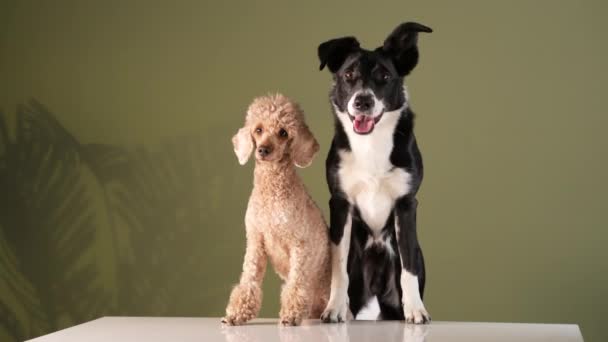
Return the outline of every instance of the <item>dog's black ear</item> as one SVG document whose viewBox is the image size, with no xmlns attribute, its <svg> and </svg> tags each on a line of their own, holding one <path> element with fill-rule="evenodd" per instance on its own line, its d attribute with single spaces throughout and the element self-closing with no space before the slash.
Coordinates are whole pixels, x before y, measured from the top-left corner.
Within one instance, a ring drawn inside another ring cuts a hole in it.
<svg viewBox="0 0 608 342">
<path fill-rule="evenodd" d="M 417 45 L 418 32 L 424 32 L 431 33 L 432 29 L 424 25 L 413 22 L 406 22 L 396 27 L 390 35 L 386 39 L 381 49 L 392 58 L 397 71 L 400 76 L 405 76 L 409 74 L 417 64 L 419 55 Z"/>
<path fill-rule="evenodd" d="M 348 56 L 350 54 L 358 49 L 360 45 L 356 38 L 352 37 L 344 37 L 327 41 L 319 45 L 318 50 L 318 55 L 320 62 L 320 70 L 322 70 L 326 65 L 331 72 L 334 73 L 340 68 Z"/>
</svg>

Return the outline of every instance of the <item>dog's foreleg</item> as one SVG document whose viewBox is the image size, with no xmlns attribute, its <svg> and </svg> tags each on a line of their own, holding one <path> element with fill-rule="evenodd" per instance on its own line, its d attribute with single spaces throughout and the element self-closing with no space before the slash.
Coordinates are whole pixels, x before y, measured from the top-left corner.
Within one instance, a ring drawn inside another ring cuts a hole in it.
<svg viewBox="0 0 608 342">
<path fill-rule="evenodd" d="M 264 249 L 262 237 L 259 232 L 252 230 L 247 230 L 247 245 L 244 259 L 243 268 L 239 284 L 234 287 L 231 293 L 226 311 L 226 315 L 221 322 L 231 325 L 236 325 L 241 324 L 256 317 L 259 312 L 261 306 L 262 296 L 261 284 L 265 273 L 267 262 L 267 257 Z"/>
<path fill-rule="evenodd" d="M 424 267 L 420 249 L 417 238 L 416 225 L 416 221 L 417 199 L 409 197 L 405 197 L 398 200 L 395 209 L 396 220 L 395 221 L 395 230 L 401 264 L 401 274 L 400 283 L 402 291 L 402 303 L 406 322 L 420 324 L 429 323 L 430 317 L 422 302 L 419 276 L 424 279 Z"/>
<path fill-rule="evenodd" d="M 347 263 L 351 237 L 352 219 L 350 211 L 350 204 L 345 199 L 337 197 L 332 197 L 330 201 L 330 230 L 332 269 L 330 299 L 326 308 L 321 317 L 322 322 L 342 322 L 347 319 L 348 307 L 348 290 L 349 280 L 347 270 Z"/>
<path fill-rule="evenodd" d="M 312 280 L 315 278 L 312 272 L 318 272 L 318 268 L 313 267 L 311 261 L 315 257 L 310 255 L 311 251 L 304 246 L 300 246 L 294 247 L 290 253 L 289 260 L 289 272 L 281 293 L 281 309 L 279 315 L 281 324 L 286 325 L 299 325 L 303 319 L 308 318 L 312 305 L 314 293 L 314 288 L 317 284 Z M 307 243 L 315 243 L 310 241 Z"/>
</svg>

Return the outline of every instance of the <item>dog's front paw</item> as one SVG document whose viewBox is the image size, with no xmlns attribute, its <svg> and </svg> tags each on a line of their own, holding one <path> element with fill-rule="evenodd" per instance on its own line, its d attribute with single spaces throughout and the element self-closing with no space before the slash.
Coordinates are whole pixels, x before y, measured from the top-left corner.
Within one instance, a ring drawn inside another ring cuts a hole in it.
<svg viewBox="0 0 608 342">
<path fill-rule="evenodd" d="M 293 283 L 288 283 L 283 286 L 281 294 L 281 308 L 279 313 L 280 323 L 286 326 L 291 326 L 300 325 L 302 320 L 309 317 L 311 304 L 311 295 L 303 287 Z"/>
<path fill-rule="evenodd" d="M 404 311 L 406 323 L 421 324 L 425 324 L 430 323 L 431 319 L 429 314 L 423 306 L 419 306 L 414 308 L 409 308 L 404 305 Z"/>
<path fill-rule="evenodd" d="M 248 318 L 243 315 L 234 314 L 230 314 L 222 318 L 221 322 L 224 324 L 233 326 L 238 325 L 244 324 L 245 322 L 249 320 Z"/>
<path fill-rule="evenodd" d="M 303 315 L 296 313 L 291 313 L 283 314 L 283 312 L 280 316 L 280 324 L 284 326 L 296 326 L 301 324 L 303 319 Z"/>
<path fill-rule="evenodd" d="M 347 301 L 343 300 L 338 303 L 329 303 L 327 307 L 321 316 L 321 321 L 325 323 L 335 323 L 344 322 L 347 320 L 348 306 Z"/>
<path fill-rule="evenodd" d="M 233 288 L 230 296 L 228 305 L 226 309 L 226 316 L 222 319 L 222 323 L 229 325 L 240 325 L 256 317 L 260 309 L 262 296 L 261 289 L 256 285 L 239 284 Z"/>
</svg>

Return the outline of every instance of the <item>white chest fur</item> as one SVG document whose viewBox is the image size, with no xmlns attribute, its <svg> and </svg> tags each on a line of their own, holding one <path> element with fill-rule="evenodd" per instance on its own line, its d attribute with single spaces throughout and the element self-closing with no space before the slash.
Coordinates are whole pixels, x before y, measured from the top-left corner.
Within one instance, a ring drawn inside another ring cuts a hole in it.
<svg viewBox="0 0 608 342">
<path fill-rule="evenodd" d="M 351 151 L 343 150 L 339 152 L 341 159 L 338 173 L 342 189 L 346 194 L 350 202 L 359 208 L 362 218 L 373 231 L 379 233 L 384 226 L 393 208 L 396 199 L 410 192 L 411 175 L 402 168 L 394 168 L 389 159 L 393 148 L 393 134 L 401 111 L 386 112 L 371 134 L 367 135 L 360 135 L 353 132 L 352 124 L 345 113 L 337 113 L 349 139 Z"/>
</svg>

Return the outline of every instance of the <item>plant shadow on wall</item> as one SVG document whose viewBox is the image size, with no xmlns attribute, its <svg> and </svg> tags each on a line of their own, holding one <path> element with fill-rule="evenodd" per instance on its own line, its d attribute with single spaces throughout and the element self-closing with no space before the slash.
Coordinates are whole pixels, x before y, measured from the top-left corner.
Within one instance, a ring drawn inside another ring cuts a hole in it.
<svg viewBox="0 0 608 342">
<path fill-rule="evenodd" d="M 200 269 L 200 259 L 188 254 L 198 248 L 199 236 L 195 234 L 216 208 L 211 200 L 225 185 L 209 168 L 214 162 L 204 148 L 206 142 L 204 136 L 174 139 L 152 147 L 129 148 L 98 144 L 81 144 L 40 104 L 32 102 L 19 108 L 13 117 L 0 112 L 0 271 L 0 340 L 23 340 L 106 315 L 134 315 L 141 314 L 176 315 L 178 306 L 189 299 L 182 295 L 184 283 L 192 282 L 192 270 Z M 199 190 L 192 184 L 208 184 Z"/>
</svg>

